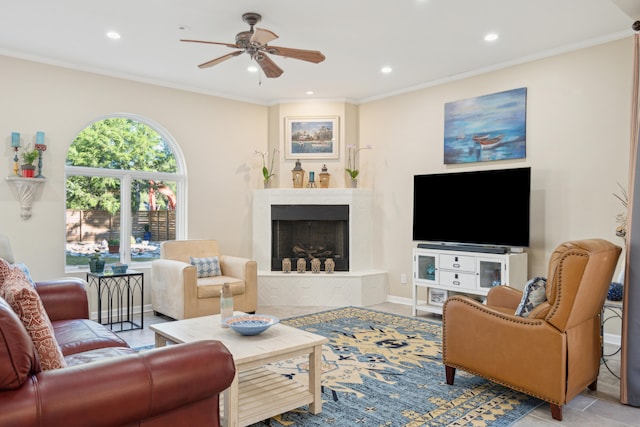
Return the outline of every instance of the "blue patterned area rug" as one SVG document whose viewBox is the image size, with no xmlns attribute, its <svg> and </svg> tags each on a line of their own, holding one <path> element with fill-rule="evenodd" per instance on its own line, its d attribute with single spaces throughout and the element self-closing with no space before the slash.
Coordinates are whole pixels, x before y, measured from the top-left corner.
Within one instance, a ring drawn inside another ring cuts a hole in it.
<svg viewBox="0 0 640 427">
<path fill-rule="evenodd" d="M 446 426 L 503 427 L 511 425 L 540 405 L 541 401 L 458 370 L 454 386 L 446 385 L 441 356 L 441 327 L 439 323 L 411 317 L 400 316 L 362 308 L 348 307 L 283 320 L 282 323 L 328 337 L 329 343 L 323 347 L 323 371 L 322 378 L 323 400 L 322 412 L 316 415 L 310 414 L 305 406 L 257 424 L 251 427 L 328 426 L 352 426 L 356 425 L 385 427 L 406 426 Z M 270 365 L 271 369 L 295 380 L 307 384 L 307 357 L 302 357 Z"/>
</svg>

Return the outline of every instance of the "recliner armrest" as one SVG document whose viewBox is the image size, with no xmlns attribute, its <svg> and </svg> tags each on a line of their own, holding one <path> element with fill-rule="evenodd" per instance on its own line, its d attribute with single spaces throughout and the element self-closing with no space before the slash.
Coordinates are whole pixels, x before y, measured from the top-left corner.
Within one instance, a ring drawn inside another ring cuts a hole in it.
<svg viewBox="0 0 640 427">
<path fill-rule="evenodd" d="M 520 302 L 523 294 L 522 291 L 516 289 L 508 286 L 498 286 L 490 289 L 487 295 L 487 306 L 512 310 L 514 314 Z"/>
<path fill-rule="evenodd" d="M 193 417 L 189 421 L 195 425 L 206 419 L 207 425 L 214 424 L 219 417 L 218 408 L 218 395 L 230 385 L 235 375 L 235 368 L 232 356 L 222 343 L 209 340 L 171 346 L 131 355 L 65 368 L 40 372 L 19 389 L 0 392 L 0 426 L 39 425 L 67 427 L 95 426 L 140 425 L 139 420 L 154 417 L 161 417 L 166 413 L 185 407 L 191 407 L 198 402 L 206 400 L 206 411 L 191 411 Z"/>
<path fill-rule="evenodd" d="M 35 283 L 37 291 L 43 303 L 45 310 L 51 321 L 73 319 L 89 319 L 89 309 L 87 293 L 87 282 L 78 278 L 65 278 L 55 280 L 43 281 L 39 281 Z"/>
</svg>

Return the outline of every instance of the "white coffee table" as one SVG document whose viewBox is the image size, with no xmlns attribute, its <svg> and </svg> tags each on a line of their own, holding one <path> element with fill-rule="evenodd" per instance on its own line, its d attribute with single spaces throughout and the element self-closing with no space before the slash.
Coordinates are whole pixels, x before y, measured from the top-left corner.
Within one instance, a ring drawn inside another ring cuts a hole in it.
<svg viewBox="0 0 640 427">
<path fill-rule="evenodd" d="M 242 336 L 230 329 L 221 327 L 219 315 L 201 317 L 150 325 L 150 329 L 154 331 L 156 347 L 161 347 L 169 343 L 183 343 L 209 339 L 221 341 L 229 350 L 233 357 L 236 368 L 236 375 L 231 385 L 223 394 L 223 404 L 222 423 L 227 427 L 237 427 L 249 425 L 307 404 L 311 413 L 318 414 L 322 409 L 321 384 L 321 367 L 322 345 L 328 341 L 325 337 L 281 324 L 274 325 L 260 335 L 252 336 Z M 299 383 L 286 378 L 266 368 L 267 364 L 295 357 L 308 354 L 309 362 L 309 388 Z"/>
</svg>

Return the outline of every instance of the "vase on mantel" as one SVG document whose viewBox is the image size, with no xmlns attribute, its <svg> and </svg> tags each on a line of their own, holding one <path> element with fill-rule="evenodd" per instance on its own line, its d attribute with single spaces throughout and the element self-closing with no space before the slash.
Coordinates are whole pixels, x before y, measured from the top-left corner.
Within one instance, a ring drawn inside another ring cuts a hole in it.
<svg viewBox="0 0 640 427">
<path fill-rule="evenodd" d="M 358 182 L 357 178 L 352 178 L 348 181 L 350 181 L 350 188 L 357 188 L 357 182 Z"/>
<path fill-rule="evenodd" d="M 268 189 L 271 188 L 271 179 L 267 179 L 269 180 L 265 180 L 263 181 L 264 187 L 264 189 Z"/>
</svg>

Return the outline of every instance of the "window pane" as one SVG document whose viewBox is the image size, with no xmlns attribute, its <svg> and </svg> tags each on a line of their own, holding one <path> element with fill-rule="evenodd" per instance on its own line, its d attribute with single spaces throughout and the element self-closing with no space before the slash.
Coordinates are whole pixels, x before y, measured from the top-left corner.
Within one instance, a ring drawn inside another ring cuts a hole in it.
<svg viewBox="0 0 640 427">
<path fill-rule="evenodd" d="M 147 125 L 128 118 L 118 117 L 96 122 L 80 132 L 69 149 L 66 162 L 67 166 L 80 166 L 111 169 L 175 173 L 177 169 L 177 164 L 174 156 L 169 146 L 158 133 Z"/>
<path fill-rule="evenodd" d="M 167 240 L 175 240 L 176 232 L 176 223 L 175 219 L 177 183 L 170 181 L 134 180 L 132 184 L 132 209 L 133 213 L 132 224 L 133 243 L 131 249 L 131 263 L 146 262 L 160 257 L 160 243 Z"/>
<path fill-rule="evenodd" d="M 85 266 L 89 264 L 89 255 L 99 252 L 107 264 L 119 262 L 119 254 L 114 244 L 119 243 L 120 229 L 120 179 L 105 177 L 72 176 L 67 179 L 66 244 L 66 266 L 76 265 Z"/>
</svg>

